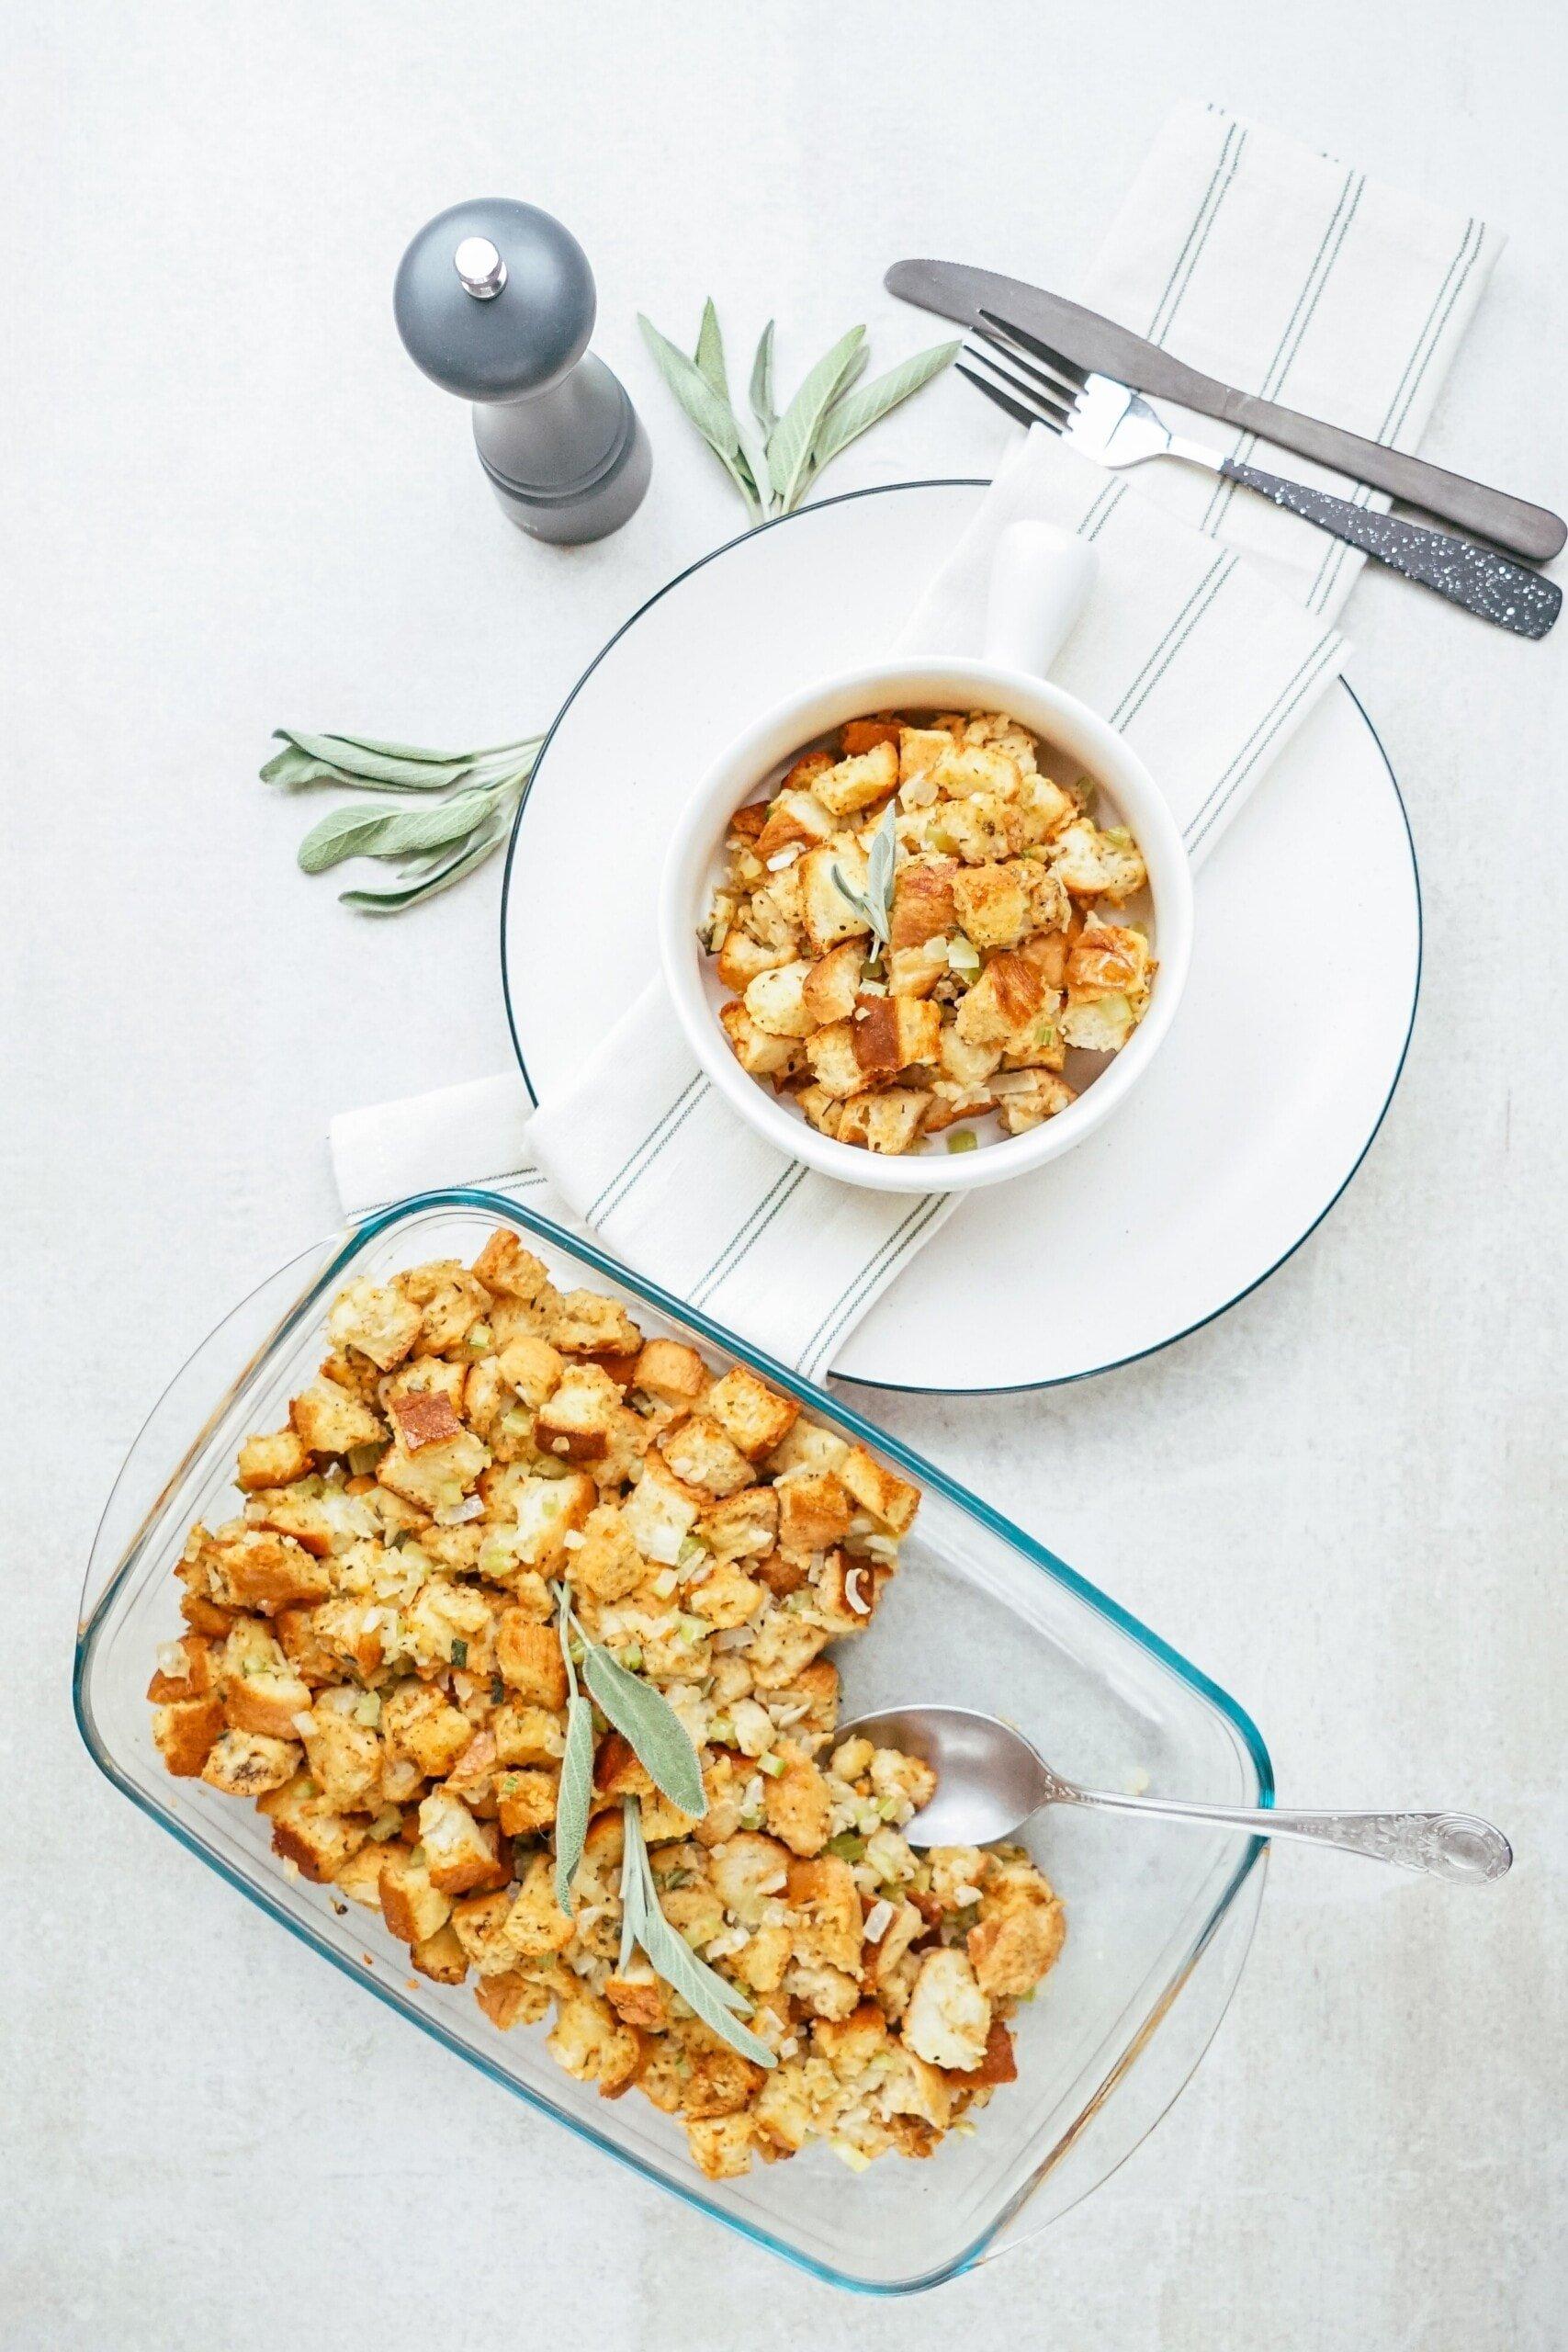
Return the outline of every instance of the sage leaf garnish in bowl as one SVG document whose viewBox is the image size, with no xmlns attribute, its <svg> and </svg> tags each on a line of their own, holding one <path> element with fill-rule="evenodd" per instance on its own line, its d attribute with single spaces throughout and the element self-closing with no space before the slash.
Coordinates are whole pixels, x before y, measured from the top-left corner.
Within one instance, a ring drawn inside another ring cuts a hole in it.
<svg viewBox="0 0 1568 2352">
<path fill-rule="evenodd" d="M 909 357 L 867 385 L 858 383 L 867 363 L 864 326 L 853 326 L 813 366 L 781 414 L 776 407 L 773 385 L 774 323 L 770 319 L 756 347 L 747 396 L 761 447 L 750 445 L 731 402 L 723 344 L 714 302 L 706 300 L 694 356 L 688 356 L 639 313 L 639 324 L 655 362 L 688 416 L 739 489 L 751 522 L 758 523 L 795 512 L 830 460 L 951 363 L 960 348 L 959 341 L 946 342 Z"/>
<path fill-rule="evenodd" d="M 842 897 L 869 924 L 883 951 L 890 951 L 892 910 L 897 853 L 897 795 L 893 796 L 874 833 L 867 859 L 867 888 L 863 894 L 851 885 L 837 862 L 830 868 L 833 883 Z"/>
<path fill-rule="evenodd" d="M 332 810 L 309 831 L 297 853 L 305 873 L 321 873 L 350 857 L 364 856 L 398 865 L 390 884 L 344 891 L 341 902 L 370 913 L 395 913 L 451 886 L 481 865 L 504 840 L 528 782 L 543 737 L 536 736 L 481 750 L 451 753 L 344 734 L 311 734 L 279 729 L 274 734 L 285 746 L 262 767 L 261 779 L 290 789 L 329 784 L 423 797 L 409 807 L 395 801 L 345 802 Z"/>
</svg>

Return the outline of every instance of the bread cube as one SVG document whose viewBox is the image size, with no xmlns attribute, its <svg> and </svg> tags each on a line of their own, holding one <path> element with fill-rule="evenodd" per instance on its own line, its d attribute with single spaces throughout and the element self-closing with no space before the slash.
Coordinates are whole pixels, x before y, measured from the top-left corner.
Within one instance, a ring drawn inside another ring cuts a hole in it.
<svg viewBox="0 0 1568 2352">
<path fill-rule="evenodd" d="M 708 1498 L 705 1493 L 689 1488 L 657 1450 L 647 1456 L 635 1489 L 622 1507 L 621 1517 L 627 1535 L 644 1558 L 660 1565 L 674 1565 L 684 1539 L 692 1531 Z"/>
<path fill-rule="evenodd" d="M 367 1839 L 367 1825 L 337 1814 L 309 1773 L 298 1771 L 291 1780 L 259 1798 L 257 1809 L 272 1822 L 272 1846 L 281 1857 L 295 1863 L 314 1883 L 327 1883 Z"/>
<path fill-rule="evenodd" d="M 885 800 L 898 784 L 899 758 L 894 741 L 886 736 L 863 751 L 848 755 L 814 781 L 814 795 L 820 805 L 838 820 L 873 807 Z"/>
<path fill-rule="evenodd" d="M 900 2027 L 900 2038 L 915 2054 L 935 2067 L 970 2071 L 984 2064 L 992 2019 L 991 2003 L 980 1988 L 966 1953 L 956 1949 L 942 1947 L 927 1952 L 921 1961 L 911 1997 Z"/>
<path fill-rule="evenodd" d="M 778 1541 L 784 1551 L 808 1554 L 826 1549 L 847 1534 L 852 1514 L 849 1494 L 840 1478 L 830 1472 L 801 1471 L 780 1477 L 775 1486 L 779 1510 Z"/>
<path fill-rule="evenodd" d="M 269 1613 L 277 1609 L 323 1600 L 333 1589 L 330 1568 L 288 1536 L 236 1526 L 220 1531 L 204 1547 L 199 1556 L 209 1595 L 224 1607 Z"/>
<path fill-rule="evenodd" d="M 411 1946 L 411 1963 L 417 1971 L 436 1983 L 447 1985 L 457 1985 L 464 1982 L 468 1973 L 468 1959 L 452 1926 L 449 1922 L 432 1936 Z"/>
<path fill-rule="evenodd" d="M 565 1707 L 569 1682 L 558 1634 L 553 1626 L 534 1623 L 523 1611 L 513 1608 L 503 1611 L 496 1633 L 496 1667 L 510 1690 L 524 1702 L 556 1713 Z"/>
<path fill-rule="evenodd" d="M 313 1465 L 310 1450 L 297 1432 L 291 1429 L 275 1434 L 251 1437 L 240 1448 L 237 1464 L 237 1485 L 247 1493 L 288 1485 L 309 1475 Z"/>
<path fill-rule="evenodd" d="M 835 880 L 835 867 L 852 890 L 864 895 L 867 886 L 867 852 L 851 836 L 840 835 L 834 841 L 807 854 L 794 870 L 800 875 L 800 899 L 803 924 L 814 953 L 819 956 L 841 941 L 868 934 L 871 926 Z"/>
<path fill-rule="evenodd" d="M 856 1024 L 852 1019 L 844 1019 L 820 1028 L 805 1041 L 804 1054 L 818 1087 L 828 1096 L 842 1102 L 864 1089 L 865 1074 L 856 1055 L 854 1035 Z"/>
<path fill-rule="evenodd" d="M 152 1719 L 152 1736 L 169 1773 L 175 1777 L 199 1777 L 214 1747 L 225 1730 L 223 1702 L 214 1693 L 186 1700 L 176 1700 L 156 1706 Z"/>
<path fill-rule="evenodd" d="M 758 1026 L 740 1001 L 731 1001 L 719 1008 L 718 1018 L 738 1060 L 750 1076 L 760 1079 L 785 1077 L 797 1066 L 799 1048 L 796 1039 L 772 1035 Z"/>
<path fill-rule="evenodd" d="M 569 1363 L 559 1381 L 536 1413 L 534 1436 L 538 1448 L 575 1464 L 603 1460 L 622 1410 L 620 1387 L 596 1363 Z"/>
<path fill-rule="evenodd" d="M 910 996 L 863 997 L 852 1023 L 852 1047 L 863 1083 L 889 1080 L 909 1066 L 935 1062 L 939 1051 L 941 1023 L 937 1006 Z"/>
<path fill-rule="evenodd" d="M 997 1099 L 998 1116 L 1007 1136 L 1022 1134 L 1068 1107 L 1076 1098 L 1070 1086 L 1054 1072 L 1042 1067 L 1000 1072 L 989 1082 Z M 1113 1004 L 1116 1000 L 1101 1000 Z"/>
<path fill-rule="evenodd" d="M 607 2002 L 580 1984 L 573 1990 L 563 1991 L 558 1999 L 557 2018 L 546 2044 L 558 2064 L 576 2079 L 595 2082 L 603 2098 L 619 2097 L 634 2080 L 641 2064 L 642 2045 L 637 2030 L 623 2022 Z"/>
<path fill-rule="evenodd" d="M 1002 951 L 993 956 L 958 1006 L 954 1023 L 960 1039 L 975 1046 L 1004 1045 L 1010 1035 L 1038 1015 L 1046 1001 L 1048 990 L 1041 975 L 1030 959 L 1014 951 Z"/>
<path fill-rule="evenodd" d="M 502 1855 L 499 1830 L 492 1823 L 477 1821 L 465 1804 L 443 1787 L 432 1791 L 420 1804 L 418 1820 L 420 1839 L 432 1885 L 448 1896 L 504 1887 L 511 1878 L 510 1860 Z"/>
<path fill-rule="evenodd" d="M 864 952 L 860 941 L 850 938 L 810 966 L 802 988 L 802 1003 L 811 1028 L 818 1028 L 849 1017 L 852 1012 L 860 986 Z"/>
<path fill-rule="evenodd" d="M 536 1768 L 503 1771 L 496 1781 L 499 1825 L 506 1837 L 533 1837 L 544 1835 L 552 1827 L 556 1817 L 559 1774 L 555 1770 Z"/>
<path fill-rule="evenodd" d="M 328 1317 L 328 1333 L 335 1349 L 355 1348 L 382 1372 L 389 1372 L 409 1355 L 422 1333 L 421 1311 L 400 1291 L 389 1285 L 380 1286 L 367 1277 L 350 1283 L 336 1297 Z"/>
<path fill-rule="evenodd" d="M 838 1473 L 842 1486 L 862 1509 L 896 1534 L 904 1533 L 914 1520 L 920 1498 L 919 1487 L 896 1476 L 861 1443 L 852 1447 Z"/>
<path fill-rule="evenodd" d="M 978 947 L 1012 947 L 1031 926 L 1032 893 L 1019 862 L 1004 865 L 990 863 L 963 867 L 953 879 L 953 898 L 959 922 L 967 937 Z"/>
<path fill-rule="evenodd" d="M 385 1424 L 360 1399 L 335 1382 L 323 1376 L 309 1385 L 290 1402 L 289 1416 L 291 1427 L 313 1454 L 342 1455 L 359 1446 L 384 1441 L 388 1433 Z"/>
<path fill-rule="evenodd" d="M 1104 897 L 1111 904 L 1121 904 L 1146 885 L 1148 871 L 1131 834 L 1120 828 L 1100 831 L 1087 816 L 1078 816 L 1054 835 L 1050 865 L 1073 897 Z"/>
<path fill-rule="evenodd" d="M 746 989 L 743 1004 L 750 1018 L 757 1027 L 771 1035 L 791 1038 L 804 1038 L 817 1023 L 804 1001 L 804 986 L 815 967 L 804 958 L 776 967 L 759 975 Z"/>
<path fill-rule="evenodd" d="M 508 1917 L 506 1935 L 514 1953 L 521 1959 L 536 1959 L 562 1950 L 570 1942 L 574 1932 L 572 1919 L 560 1910 L 554 1893 L 555 1865 L 552 1855 L 540 1854 L 528 1862 L 520 1889 Z"/>
<path fill-rule="evenodd" d="M 766 819 L 756 842 L 756 854 L 765 865 L 792 847 L 810 849 L 828 840 L 835 830 L 835 817 L 811 789 L 785 787 L 780 790 L 767 809 Z"/>
<path fill-rule="evenodd" d="M 890 937 L 894 950 L 919 947 L 936 936 L 944 937 L 957 926 L 956 877 L 961 869 L 956 860 L 950 856 L 920 855 L 906 859 L 897 869 Z"/>
<path fill-rule="evenodd" d="M 396 1286 L 409 1303 L 421 1310 L 421 1342 L 426 1353 L 439 1355 L 462 1347 L 474 1325 L 486 1319 L 492 1295 L 483 1281 L 455 1260 L 431 1261 L 399 1276 Z"/>
<path fill-rule="evenodd" d="M 790 1753 L 784 1773 L 764 1780 L 764 1813 L 768 1830 L 797 1858 L 819 1854 L 830 1837 L 831 1803 L 825 1779 L 816 1765 L 798 1754 Z"/>
<path fill-rule="evenodd" d="M 547 1984 L 514 1969 L 503 1974 L 481 1974 L 475 1989 L 476 1999 L 488 2018 L 502 2031 L 509 2031 L 519 2023 L 531 2024 L 540 2021 L 548 2010 L 552 1996 Z"/>
<path fill-rule="evenodd" d="M 753 1462 L 772 1453 L 783 1441 L 797 1419 L 800 1408 L 795 1399 L 773 1388 L 745 1366 L 735 1366 L 715 1384 L 705 1399 L 705 1411 L 745 1457 Z"/>
<path fill-rule="evenodd" d="M 795 1860 L 788 1865 L 786 1900 L 792 1916 L 791 1925 L 796 1959 L 807 1966 L 823 1966 L 855 1978 L 860 1969 L 863 1930 L 861 1900 L 850 1864 L 837 1858 L 820 1854 L 817 1858 Z"/>
<path fill-rule="evenodd" d="M 858 1094 L 844 1103 L 836 1136 L 840 1142 L 885 1154 L 901 1154 L 912 1150 L 927 1123 L 935 1098 L 930 1091 L 909 1088 L 887 1087 L 879 1091 Z"/>
<path fill-rule="evenodd" d="M 253 1800 L 285 1785 L 302 1761 L 299 1742 L 233 1729 L 225 1731 L 212 1747 L 200 1774 L 205 1782 L 227 1794 Z"/>
</svg>

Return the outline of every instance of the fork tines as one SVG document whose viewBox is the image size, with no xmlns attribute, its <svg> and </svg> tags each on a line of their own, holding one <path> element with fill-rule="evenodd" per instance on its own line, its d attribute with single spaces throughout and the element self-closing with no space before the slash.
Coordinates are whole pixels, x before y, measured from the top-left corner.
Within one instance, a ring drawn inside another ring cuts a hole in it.
<svg viewBox="0 0 1568 2352">
<path fill-rule="evenodd" d="M 990 372 L 981 376 L 959 361 L 957 371 L 1016 420 L 1027 425 L 1039 422 L 1058 434 L 1068 430 L 1085 379 L 1084 373 L 1061 355 L 994 313 L 982 310 L 979 315 L 988 325 L 970 330 L 975 341 L 986 346 L 982 351 L 967 346 L 963 356 Z M 1011 365 L 1004 368 L 992 354 L 998 354 Z"/>
</svg>

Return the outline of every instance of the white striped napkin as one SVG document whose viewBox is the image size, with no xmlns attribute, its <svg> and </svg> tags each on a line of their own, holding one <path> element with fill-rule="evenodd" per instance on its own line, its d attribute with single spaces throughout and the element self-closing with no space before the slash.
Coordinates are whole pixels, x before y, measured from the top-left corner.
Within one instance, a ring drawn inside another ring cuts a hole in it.
<svg viewBox="0 0 1568 2352">
<path fill-rule="evenodd" d="M 341 1199 L 350 1216 L 416 1191 L 462 1182 L 500 1187 L 600 1239 L 615 1253 L 814 1377 L 828 1370 L 847 1335 L 957 1203 L 843 1188 L 778 1155 L 733 1117 L 694 1068 L 655 981 L 583 1065 L 570 1090 L 536 1111 L 514 1074 L 344 1114 L 333 1124 L 331 1150 Z M 1207 854 L 1266 767 L 1339 671 L 1344 643 L 1331 624 L 1364 559 L 1294 517 L 1174 465 L 1111 477 L 1038 430 L 1010 458 L 901 637 L 904 647 L 958 654 L 978 651 L 992 549 L 1006 523 L 1034 516 L 1077 531 L 1098 546 L 1100 576 L 1089 610 L 1051 667 L 1053 677 L 1122 728 L 1171 798 L 1196 863 Z M 1274 133 L 1194 103 L 1173 114 L 1134 186 L 1083 291 L 1084 299 L 1224 379 L 1404 447 L 1414 447 L 1503 241 L 1479 221 L 1440 212 Z M 1203 419 L 1184 419 L 1181 428 L 1247 458 L 1254 440 Z M 1281 452 L 1278 469 L 1344 492 L 1350 484 Z"/>
</svg>

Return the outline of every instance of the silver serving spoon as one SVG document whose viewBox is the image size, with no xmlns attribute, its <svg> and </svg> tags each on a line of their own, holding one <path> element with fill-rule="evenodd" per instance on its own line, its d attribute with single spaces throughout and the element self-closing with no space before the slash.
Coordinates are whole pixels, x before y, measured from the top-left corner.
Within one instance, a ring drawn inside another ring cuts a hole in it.
<svg viewBox="0 0 1568 2352">
<path fill-rule="evenodd" d="M 1475 1816 L 1454 1813 L 1292 1812 L 1213 1805 L 1084 1790 L 1055 1772 L 1023 1735 L 996 1717 L 956 1707 L 934 1705 L 882 1711 L 840 1727 L 836 1742 L 858 1735 L 921 1758 L 938 1775 L 937 1793 L 902 1832 L 912 1846 L 983 1845 L 1011 1836 L 1037 1811 L 1049 1804 L 1070 1804 L 1229 1828 L 1265 1838 L 1288 1838 L 1322 1843 L 1459 1883 L 1476 1883 L 1501 1878 L 1512 1866 L 1512 1847 L 1498 1829 Z"/>
</svg>

